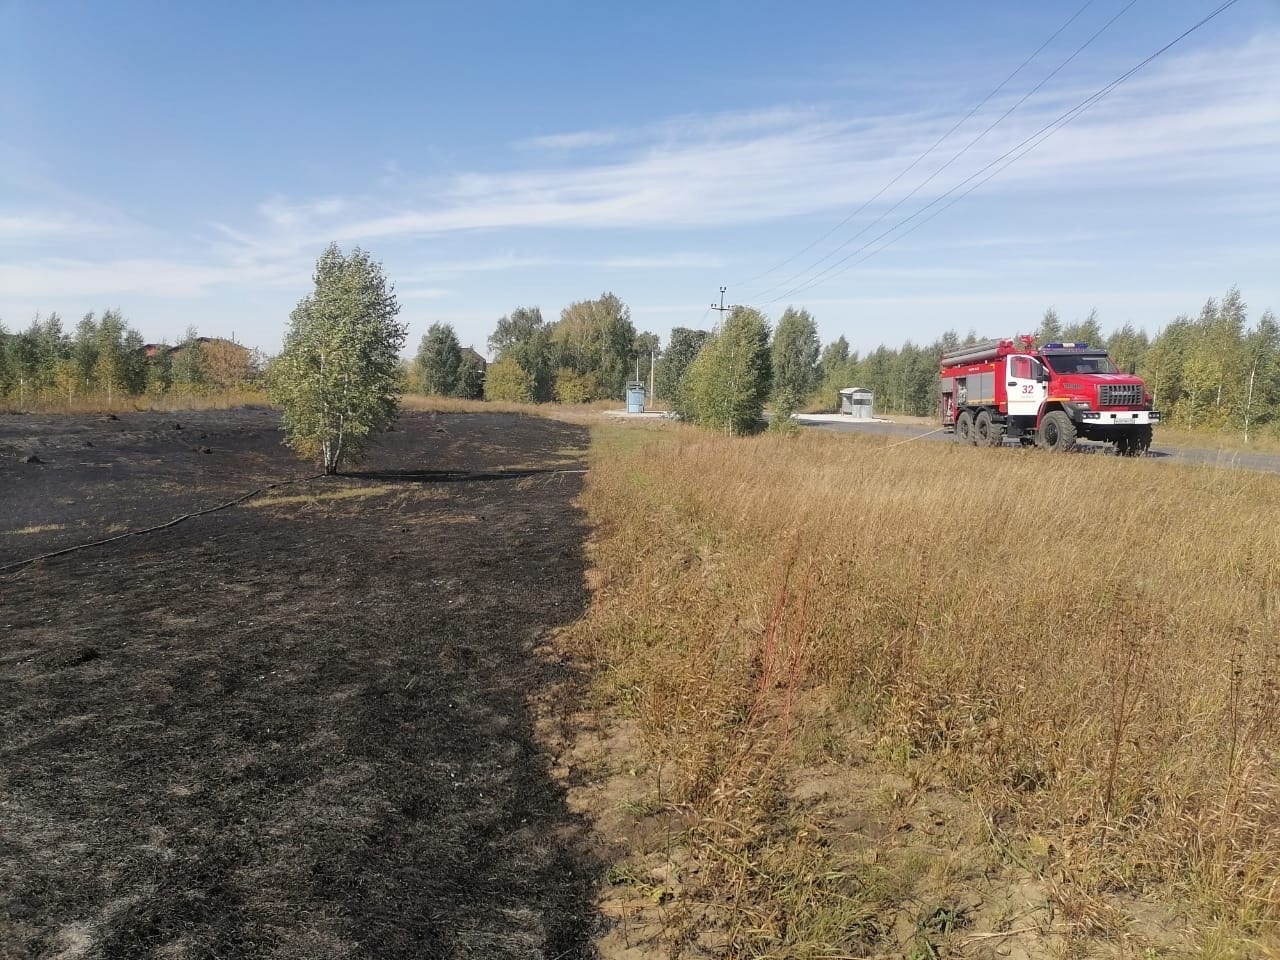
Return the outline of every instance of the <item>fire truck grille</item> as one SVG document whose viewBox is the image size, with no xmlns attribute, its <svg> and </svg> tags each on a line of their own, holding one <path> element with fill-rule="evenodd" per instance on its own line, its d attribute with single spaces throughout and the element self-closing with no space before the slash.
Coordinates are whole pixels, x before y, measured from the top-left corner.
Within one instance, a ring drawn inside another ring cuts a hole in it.
<svg viewBox="0 0 1280 960">
<path fill-rule="evenodd" d="M 1143 393 L 1142 386 L 1137 384 L 1102 384 L 1099 389 L 1099 406 L 1141 406 L 1143 402 Z"/>
</svg>

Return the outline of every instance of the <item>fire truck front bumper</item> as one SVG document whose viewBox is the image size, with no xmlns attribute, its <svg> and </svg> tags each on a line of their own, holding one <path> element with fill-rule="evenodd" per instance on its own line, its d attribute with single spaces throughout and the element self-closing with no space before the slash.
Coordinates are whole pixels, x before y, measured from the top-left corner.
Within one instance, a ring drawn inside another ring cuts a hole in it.
<svg viewBox="0 0 1280 960">
<path fill-rule="evenodd" d="M 1159 423 L 1162 415 L 1157 411 L 1142 410 L 1138 411 L 1118 411 L 1090 409 L 1082 409 L 1078 407 L 1074 411 L 1073 419 L 1091 426 L 1106 427 L 1120 427 L 1149 425 Z"/>
</svg>

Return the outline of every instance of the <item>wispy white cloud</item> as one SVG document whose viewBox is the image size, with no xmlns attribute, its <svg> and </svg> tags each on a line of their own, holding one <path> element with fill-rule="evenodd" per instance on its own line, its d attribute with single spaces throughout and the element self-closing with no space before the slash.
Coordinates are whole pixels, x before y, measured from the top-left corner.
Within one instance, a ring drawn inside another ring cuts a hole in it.
<svg viewBox="0 0 1280 960">
<path fill-rule="evenodd" d="M 507 272 L 555 267 L 573 267 L 600 270 L 703 270 L 719 268 L 725 264 L 724 258 L 718 255 L 693 251 L 676 251 L 658 254 L 606 257 L 602 258 L 506 254 L 465 260 L 434 261 L 421 269 L 400 275 L 405 283 L 474 273 Z"/>
<path fill-rule="evenodd" d="M 814 213 L 843 214 L 876 192 L 951 124 L 951 116 L 907 114 L 840 119 L 830 109 L 790 107 L 703 117 L 682 117 L 652 125 L 610 161 L 490 172 L 464 172 L 432 185 L 428 196 L 369 196 L 356 203 L 335 198 L 287 204 L 276 198 L 263 209 L 266 230 L 309 242 L 319 229 L 349 242 L 420 237 L 467 231 L 536 228 L 607 229 L 673 229 L 755 223 Z M 1270 36 L 1233 50 L 1173 60 L 1121 88 L 983 188 L 983 194 L 1143 187 L 1193 180 L 1223 187 L 1273 171 L 1280 149 L 1280 75 L 1271 66 L 1280 51 L 1280 38 Z M 1096 83 L 1033 98 L 895 214 L 909 213 L 1015 146 L 1094 89 Z M 882 197 L 881 205 L 900 199 L 1012 100 L 994 104 Z M 620 142 L 616 131 L 600 130 L 556 135 L 564 146 Z M 347 217 L 355 209 L 371 211 L 367 217 Z"/>
<path fill-rule="evenodd" d="M 306 275 L 322 241 L 383 244 L 389 249 L 412 249 L 416 240 L 482 231 L 503 232 L 503 244 L 524 230 L 591 231 L 590 256 L 533 253 L 514 253 L 430 263 L 401 281 L 407 299 L 445 299 L 456 286 L 450 277 L 566 265 L 603 270 L 713 270 L 725 265 L 724 257 L 695 250 L 644 252 L 669 239 L 659 231 L 726 230 L 806 216 L 833 223 L 874 194 L 948 128 L 955 117 L 922 110 L 845 116 L 832 104 L 802 105 L 680 116 L 628 129 L 579 130 L 522 140 L 506 158 L 508 170 L 460 171 L 424 183 L 397 169 L 347 196 L 268 197 L 249 222 L 210 224 L 202 254 L 185 263 L 166 255 L 97 261 L 86 255 L 0 265 L 0 293 L 31 295 L 77 290 L 96 293 L 147 291 L 159 296 L 197 295 L 224 284 L 272 284 Z M 1167 59 L 1134 79 L 983 188 L 979 197 L 1071 196 L 1116 191 L 1138 196 L 1174 186 L 1183 197 L 1233 191 L 1248 183 L 1253 209 L 1280 209 L 1280 72 L 1275 71 L 1280 36 L 1270 34 L 1238 47 Z M 1034 132 L 1109 78 L 1105 76 L 1034 98 L 885 221 L 884 227 L 933 198 Z M 832 247 L 902 197 L 1011 102 L 996 102 L 829 242 Z M 0 217 L 0 243 L 38 236 L 54 238 L 94 228 L 90 219 L 8 212 Z M 976 245 L 1025 247 L 1037 241 L 1005 230 L 995 236 L 976 230 L 965 240 L 935 240 L 923 229 L 897 249 Z M 1087 244 L 1090 232 L 1076 229 L 1043 240 Z M 928 273 L 882 267 L 879 276 L 924 279 Z M 932 277 L 961 280 L 973 272 L 942 265 Z M 631 230 L 626 247 L 609 247 L 611 230 Z M 529 148 L 554 152 L 530 163 Z M 609 147 L 607 154 L 578 153 L 592 147 Z"/>
<path fill-rule="evenodd" d="M 287 228 L 309 223 L 315 220 L 336 216 L 346 210 L 347 202 L 343 197 L 324 197 L 300 203 L 291 203 L 278 195 L 261 203 L 257 209 L 264 221 L 276 227 Z"/>
<path fill-rule="evenodd" d="M 633 270 L 717 269 L 725 264 L 724 258 L 717 255 L 693 252 L 676 252 L 668 254 L 611 257 L 596 261 L 589 260 L 567 261 L 570 265 L 594 266 L 606 269 Z"/>
<path fill-rule="evenodd" d="M 527 138 L 516 142 L 515 147 L 525 149 L 560 151 L 575 150 L 609 146 L 618 142 L 619 136 L 616 132 L 607 130 L 582 131 Z"/>
<path fill-rule="evenodd" d="M 105 224 L 65 214 L 18 214 L 14 215 L 0 215 L 0 243 L 17 243 L 32 242 L 54 238 L 85 237 L 99 237 L 111 234 L 115 230 Z"/>
<path fill-rule="evenodd" d="M 0 297 L 25 298 L 42 298 L 54 295 L 60 298 L 129 294 L 179 298 L 203 296 L 216 286 L 230 284 L 257 284 L 296 283 L 298 277 L 270 267 L 251 268 L 192 263 L 177 260 L 136 258 L 95 261 L 68 259 L 46 259 L 17 263 L 0 264 Z"/>
<path fill-rule="evenodd" d="M 453 295 L 454 291 L 442 288 L 420 287 L 407 287 L 397 286 L 396 291 L 397 297 L 401 300 L 437 300 L 447 298 Z"/>
</svg>

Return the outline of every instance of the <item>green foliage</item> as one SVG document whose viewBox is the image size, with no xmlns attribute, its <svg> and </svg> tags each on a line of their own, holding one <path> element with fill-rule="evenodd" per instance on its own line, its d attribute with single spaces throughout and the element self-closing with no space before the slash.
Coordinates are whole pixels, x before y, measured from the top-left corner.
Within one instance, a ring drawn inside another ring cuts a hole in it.
<svg viewBox="0 0 1280 960">
<path fill-rule="evenodd" d="M 589 403 L 601 397 L 601 385 L 593 372 L 579 373 L 568 367 L 562 367 L 557 370 L 554 377 L 554 395 L 557 402 L 567 404 Z"/>
<path fill-rule="evenodd" d="M 594 396 L 621 396 L 635 359 L 641 353 L 657 352 L 659 340 L 655 334 L 637 334 L 630 318 L 630 309 L 615 295 L 607 292 L 595 299 L 576 302 L 563 309 L 559 320 L 553 324 L 545 323 L 538 308 L 520 308 L 499 320 L 488 344 L 499 360 L 512 359 L 532 378 L 531 399 L 540 403 L 558 396 L 558 381 L 564 378 L 560 371 L 568 370 L 581 377 L 591 376 L 596 384 L 592 391 Z M 566 386 L 575 396 L 589 380 L 583 380 L 576 386 Z M 511 384 L 505 383 L 496 390 L 506 392 Z"/>
<path fill-rule="evenodd" d="M 469 350 L 463 352 L 455 384 L 452 392 L 453 396 L 463 399 L 483 399 L 485 378 L 483 360 L 473 351 Z"/>
<path fill-rule="evenodd" d="M 1061 320 L 1055 308 L 1049 307 L 1044 313 L 1040 325 L 1034 333 L 1037 343 L 1052 342 L 1063 340 Z"/>
<path fill-rule="evenodd" d="M 845 337 L 842 335 L 835 340 L 829 343 L 821 349 L 818 374 L 818 380 L 825 380 L 829 374 L 842 367 L 848 362 L 850 355 L 850 346 Z"/>
<path fill-rule="evenodd" d="M 0 329 L 0 397 L 14 397 L 20 405 L 37 401 L 74 403 L 78 398 L 95 395 L 111 405 L 121 399 L 145 394 L 160 395 L 176 388 L 184 393 L 241 386 L 254 380 L 260 368 L 247 349 L 223 340 L 202 341 L 190 327 L 182 344 L 172 350 L 162 345 L 148 358 L 142 336 L 129 325 L 119 310 L 111 309 L 100 314 L 86 313 L 70 334 L 64 333 L 59 316 L 55 313 L 43 320 L 38 317 L 25 332 L 9 334 Z"/>
<path fill-rule="evenodd" d="M 1247 310 L 1238 290 L 1233 288 L 1221 302 L 1211 299 L 1205 304 L 1196 320 L 1180 317 L 1162 332 L 1143 361 L 1140 373 L 1150 372 L 1158 391 L 1158 404 L 1172 414 L 1173 422 L 1189 427 L 1207 427 L 1221 429 L 1244 424 L 1249 367 L 1244 330 Z"/>
<path fill-rule="evenodd" d="M 0 322 L 0 396 L 4 396 L 11 390 L 15 377 L 9 347 L 11 337 L 7 332 L 4 325 Z"/>
<path fill-rule="evenodd" d="M 418 384 L 424 393 L 431 395 L 454 395 L 458 387 L 462 363 L 462 350 L 453 327 L 448 324 L 435 323 L 430 326 L 426 335 L 422 338 L 414 364 Z"/>
<path fill-rule="evenodd" d="M 604 293 L 598 299 L 575 302 L 562 311 L 560 321 L 552 327 L 550 335 L 552 354 L 558 367 L 567 367 L 580 374 L 593 374 L 599 382 L 603 395 L 621 397 L 634 360 L 637 335 L 631 321 L 629 307 L 612 293 Z"/>
<path fill-rule="evenodd" d="M 533 378 L 532 400 L 545 401 L 551 399 L 552 380 L 553 372 L 558 364 L 554 362 L 550 326 L 546 324 L 538 307 L 518 308 L 498 321 L 494 334 L 490 336 L 488 343 L 497 360 L 512 359 Z M 486 389 L 486 397 L 491 393 Z"/>
<path fill-rule="evenodd" d="M 685 382 L 686 374 L 700 351 L 711 335 L 709 331 L 677 327 L 672 330 L 669 343 L 658 364 L 655 373 L 655 388 L 657 396 L 668 401 L 674 412 L 687 419 L 693 419 Z"/>
<path fill-rule="evenodd" d="M 197 390 L 205 385 L 209 379 L 206 373 L 204 345 L 199 338 L 195 327 L 187 327 L 184 338 L 171 354 L 171 376 L 174 387 L 180 390 L 189 392 Z"/>
<path fill-rule="evenodd" d="M 499 401 L 523 403 L 533 402 L 535 392 L 535 380 L 532 374 L 525 370 L 513 356 L 505 356 L 490 365 L 486 377 L 484 387 L 485 399 Z"/>
<path fill-rule="evenodd" d="M 1097 311 L 1094 307 L 1083 320 L 1073 322 L 1061 330 L 1060 340 L 1067 342 L 1082 342 L 1094 346 L 1103 346 L 1106 342 L 1099 323 Z M 1045 338 L 1042 342 L 1051 341 L 1053 338 Z"/>
<path fill-rule="evenodd" d="M 1242 423 L 1244 438 L 1248 440 L 1251 427 L 1280 419 L 1280 327 L 1272 311 L 1264 312 L 1255 328 L 1248 335 L 1244 344 L 1245 364 L 1248 374 Z"/>
<path fill-rule="evenodd" d="M 162 352 L 147 363 L 146 374 L 145 392 L 152 395 L 162 395 L 173 388 L 172 360 L 167 352 Z"/>
<path fill-rule="evenodd" d="M 288 443 L 304 455 L 319 455 L 326 473 L 335 473 L 341 464 L 359 461 L 372 436 L 393 422 L 398 408 L 399 365 L 398 352 L 405 342 L 406 327 L 398 322 L 399 304 L 378 263 L 358 247 L 347 257 L 332 243 L 318 260 L 314 276 L 315 289 L 294 308 L 282 352 L 271 366 L 270 387 L 273 399 L 284 407 L 283 420 Z"/>
<path fill-rule="evenodd" d="M 764 403 L 770 392 L 771 372 L 768 322 L 762 313 L 750 307 L 737 307 L 704 345 L 687 374 L 690 406 L 693 420 L 702 425 L 725 432 L 731 436 L 755 430 L 762 415 Z"/>
<path fill-rule="evenodd" d="M 657 334 L 645 331 L 637 334 L 634 339 L 632 351 L 634 356 L 642 358 L 652 355 L 656 360 L 660 352 L 660 338 Z"/>
<path fill-rule="evenodd" d="M 789 422 L 791 416 L 813 390 L 816 382 L 819 342 L 814 321 L 808 311 L 788 307 L 784 312 L 774 334 L 771 358 L 774 424 L 780 427 Z"/>
<path fill-rule="evenodd" d="M 1136 330 L 1131 324 L 1126 323 L 1105 341 L 1108 350 L 1113 360 L 1121 371 L 1136 371 L 1138 363 L 1149 347 L 1149 341 L 1144 331 Z"/>
<path fill-rule="evenodd" d="M 101 395 L 110 403 L 121 397 L 141 394 L 147 388 L 149 365 L 143 351 L 142 336 L 128 325 L 119 310 L 106 310 L 98 320 L 92 312 L 85 315 L 71 334 L 64 333 L 59 315 L 54 313 L 42 320 L 38 316 L 28 329 L 20 333 L 8 334 L 0 330 L 0 396 L 13 396 L 22 404 L 38 400 L 74 402 L 77 397 L 89 394 Z"/>
</svg>

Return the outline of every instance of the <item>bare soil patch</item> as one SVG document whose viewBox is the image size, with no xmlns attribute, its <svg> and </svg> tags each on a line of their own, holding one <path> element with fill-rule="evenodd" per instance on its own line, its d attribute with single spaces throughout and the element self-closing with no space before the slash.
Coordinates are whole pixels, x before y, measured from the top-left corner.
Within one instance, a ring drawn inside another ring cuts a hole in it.
<svg viewBox="0 0 1280 960">
<path fill-rule="evenodd" d="M 580 686 L 575 670 L 540 651 L 548 632 L 581 616 L 585 605 L 582 515 L 573 503 L 582 483 L 569 452 L 588 444 L 583 428 L 524 415 L 409 414 L 383 438 L 362 473 L 269 490 L 260 499 L 169 528 L 0 573 L 0 956 L 84 958 L 587 957 L 600 923 L 594 897 L 601 872 L 583 818 L 569 809 L 534 727 L 554 724 Z M 314 470 L 281 447 L 276 415 L 268 410 L 0 419 L 0 564 L 149 524 Z"/>
</svg>

